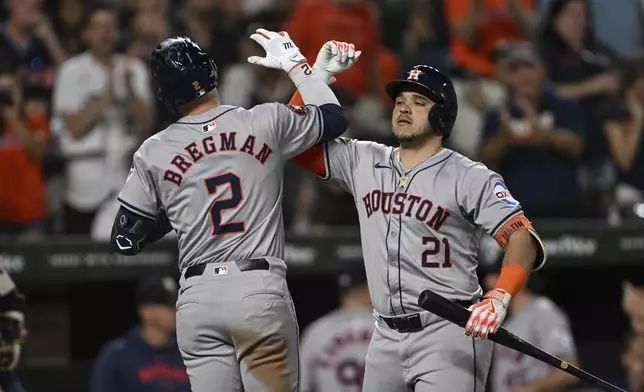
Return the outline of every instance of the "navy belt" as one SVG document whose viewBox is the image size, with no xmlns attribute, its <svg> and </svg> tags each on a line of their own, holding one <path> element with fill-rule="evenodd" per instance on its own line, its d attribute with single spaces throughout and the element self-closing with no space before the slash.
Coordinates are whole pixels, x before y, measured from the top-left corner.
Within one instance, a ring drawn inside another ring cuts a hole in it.
<svg viewBox="0 0 644 392">
<path fill-rule="evenodd" d="M 255 259 L 250 259 L 235 261 L 235 263 L 242 272 L 254 270 L 269 270 L 270 266 L 269 262 L 264 258 L 253 258 Z M 185 273 L 184 278 L 187 279 L 194 276 L 201 276 L 204 272 L 208 263 L 202 263 L 187 268 Z"/>
</svg>

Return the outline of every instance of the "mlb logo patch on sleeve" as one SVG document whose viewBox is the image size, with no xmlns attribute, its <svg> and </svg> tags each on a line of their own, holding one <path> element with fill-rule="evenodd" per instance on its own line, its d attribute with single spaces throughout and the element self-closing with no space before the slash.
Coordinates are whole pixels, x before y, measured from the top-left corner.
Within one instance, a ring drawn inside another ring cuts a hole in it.
<svg viewBox="0 0 644 392">
<path fill-rule="evenodd" d="M 495 196 L 506 205 L 513 207 L 519 205 L 518 201 L 513 198 L 508 189 L 500 180 L 495 183 L 494 190 Z"/>
<path fill-rule="evenodd" d="M 301 115 L 305 115 L 309 113 L 311 111 L 310 110 L 307 106 L 291 105 L 287 105 L 288 108 L 297 114 Z"/>
<path fill-rule="evenodd" d="M 223 275 L 227 274 L 228 270 L 228 266 L 219 266 L 213 268 L 213 274 L 216 275 Z"/>
</svg>

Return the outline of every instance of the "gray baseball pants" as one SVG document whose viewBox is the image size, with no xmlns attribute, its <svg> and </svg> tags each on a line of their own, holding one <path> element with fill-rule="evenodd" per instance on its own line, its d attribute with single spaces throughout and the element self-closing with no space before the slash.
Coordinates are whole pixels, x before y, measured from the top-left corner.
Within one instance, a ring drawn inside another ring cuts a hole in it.
<svg viewBox="0 0 644 392">
<path fill-rule="evenodd" d="M 463 329 L 452 323 L 432 315 L 437 319 L 420 331 L 404 333 L 391 329 L 378 319 L 370 344 L 366 358 L 363 392 L 484 392 L 492 357 L 493 342 L 466 336 Z"/>
<path fill-rule="evenodd" d="M 186 278 L 186 271 L 182 273 L 177 308 L 177 339 L 193 392 L 299 392 L 298 327 L 294 307 L 285 278 L 286 267 L 283 261 L 271 258 L 269 269 L 240 270 L 236 262 L 206 264 L 202 274 Z"/>
</svg>

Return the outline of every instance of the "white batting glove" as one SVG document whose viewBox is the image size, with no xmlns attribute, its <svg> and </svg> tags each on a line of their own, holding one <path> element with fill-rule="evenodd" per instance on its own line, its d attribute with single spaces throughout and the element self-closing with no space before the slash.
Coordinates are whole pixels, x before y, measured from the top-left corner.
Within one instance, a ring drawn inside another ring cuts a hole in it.
<svg viewBox="0 0 644 392">
<path fill-rule="evenodd" d="M 321 48 L 317 56 L 316 61 L 313 67 L 322 76 L 324 81 L 328 84 L 333 83 L 336 79 L 332 76 L 347 70 L 353 66 L 357 61 L 362 52 L 356 50 L 353 44 L 333 40 L 325 43 Z"/>
<path fill-rule="evenodd" d="M 484 295 L 482 301 L 472 305 L 469 309 L 471 312 L 469 319 L 465 327 L 465 333 L 472 336 L 487 339 L 488 335 L 496 332 L 506 317 L 510 301 L 512 297 L 510 293 L 502 289 L 497 288 L 489 291 Z"/>
<path fill-rule="evenodd" d="M 249 37 L 262 46 L 266 53 L 266 57 L 252 56 L 247 59 L 249 63 L 260 65 L 269 68 L 282 70 L 289 72 L 296 66 L 307 61 L 301 53 L 299 49 L 291 39 L 287 32 L 274 32 L 259 28 L 254 34 Z"/>
</svg>

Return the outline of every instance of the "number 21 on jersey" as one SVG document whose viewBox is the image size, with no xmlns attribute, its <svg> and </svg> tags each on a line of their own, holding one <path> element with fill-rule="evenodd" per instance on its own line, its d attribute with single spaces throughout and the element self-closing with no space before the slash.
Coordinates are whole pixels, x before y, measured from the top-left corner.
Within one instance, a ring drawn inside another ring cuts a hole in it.
<svg viewBox="0 0 644 392">
<path fill-rule="evenodd" d="M 236 234 L 245 232 L 245 221 L 222 223 L 222 212 L 238 208 L 244 198 L 243 192 L 240 178 L 235 174 L 230 172 L 205 179 L 204 183 L 209 195 L 214 195 L 222 186 L 229 186 L 230 192 L 230 197 L 226 198 L 217 198 L 211 204 L 209 209 L 212 225 L 212 235 L 213 237 L 225 234 Z"/>
<path fill-rule="evenodd" d="M 451 259 L 451 253 L 449 241 L 446 237 L 441 240 L 433 236 L 424 236 L 422 239 L 422 245 L 427 247 L 422 254 L 421 266 L 425 268 L 452 268 Z"/>
</svg>

